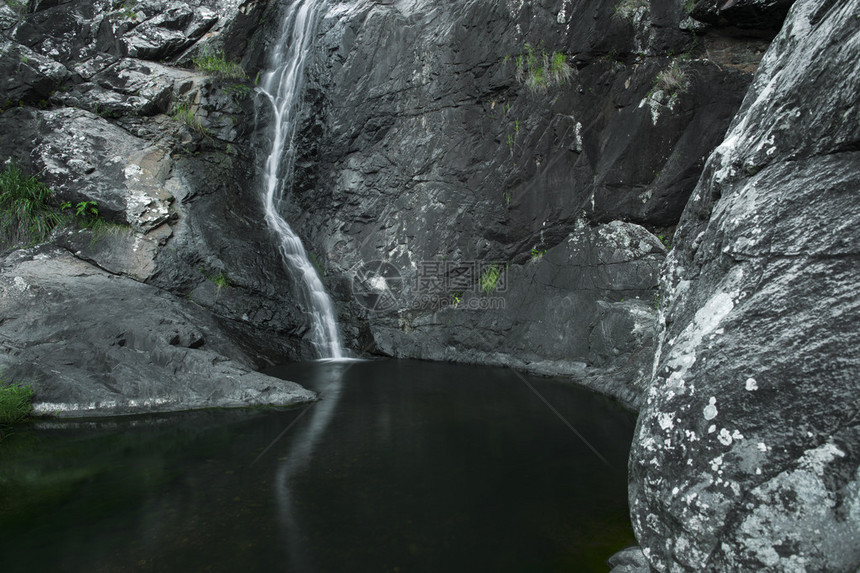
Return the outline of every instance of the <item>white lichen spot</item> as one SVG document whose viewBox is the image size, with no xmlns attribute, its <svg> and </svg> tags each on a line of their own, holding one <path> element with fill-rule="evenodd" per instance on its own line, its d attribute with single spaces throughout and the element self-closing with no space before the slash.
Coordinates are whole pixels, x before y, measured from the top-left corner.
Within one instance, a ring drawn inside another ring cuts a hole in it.
<svg viewBox="0 0 860 573">
<path fill-rule="evenodd" d="M 703 415 L 706 420 L 710 420 L 714 419 L 717 415 L 718 411 L 715 405 L 716 403 L 716 398 L 712 396 L 709 400 L 709 404 L 703 409 Z"/>
<path fill-rule="evenodd" d="M 670 413 L 661 413 L 657 415 L 659 426 L 660 424 L 661 429 L 665 431 L 673 428 L 673 419 L 675 415 L 675 411 Z"/>
<path fill-rule="evenodd" d="M 754 391 L 758 389 L 757 383 L 755 379 L 751 377 L 746 380 L 745 385 L 747 391 Z"/>
<path fill-rule="evenodd" d="M 765 452 L 769 449 L 768 448 L 765 443 L 761 442 L 760 441 L 757 445 L 758 450 L 762 452 Z"/>
<path fill-rule="evenodd" d="M 124 169 L 124 174 L 126 179 L 136 179 L 140 177 L 143 173 L 142 168 L 138 165 L 133 163 L 129 163 Z"/>
<path fill-rule="evenodd" d="M 823 475 L 824 471 L 824 466 L 838 457 L 845 457 L 846 454 L 833 443 L 827 443 L 817 448 L 807 450 L 799 462 L 800 467 L 807 469 L 818 475 Z"/>
<path fill-rule="evenodd" d="M 709 426 L 708 430 L 707 430 L 709 434 L 714 433 L 716 430 L 716 425 L 713 425 L 713 424 Z"/>
<path fill-rule="evenodd" d="M 722 428 L 718 435 L 718 439 L 723 445 L 727 446 L 731 445 L 733 439 L 730 432 L 726 428 Z"/>
<path fill-rule="evenodd" d="M 28 290 L 30 286 L 22 277 L 16 276 L 13 280 L 14 286 L 21 292 Z"/>
<path fill-rule="evenodd" d="M 710 466 L 713 472 L 714 471 L 718 471 L 723 462 L 723 456 L 721 455 L 710 461 Z"/>
</svg>

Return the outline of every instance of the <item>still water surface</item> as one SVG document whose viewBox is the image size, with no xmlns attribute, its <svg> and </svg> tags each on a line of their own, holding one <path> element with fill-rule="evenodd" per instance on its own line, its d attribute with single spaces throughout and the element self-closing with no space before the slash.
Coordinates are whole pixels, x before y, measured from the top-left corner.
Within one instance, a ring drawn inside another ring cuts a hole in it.
<svg viewBox="0 0 860 573">
<path fill-rule="evenodd" d="M 90 421 L 49 421 L 23 427 L 0 444 L 0 571 L 116 571 L 481 572 L 606 571 L 605 558 L 633 542 L 626 501 L 626 463 L 635 417 L 602 397 L 554 380 L 526 377 L 531 385 L 603 456 L 608 466 L 536 396 L 519 375 L 509 370 L 409 361 L 291 364 L 268 372 L 296 381 L 323 394 L 321 400 L 310 406 L 288 409 L 219 410 Z"/>
</svg>

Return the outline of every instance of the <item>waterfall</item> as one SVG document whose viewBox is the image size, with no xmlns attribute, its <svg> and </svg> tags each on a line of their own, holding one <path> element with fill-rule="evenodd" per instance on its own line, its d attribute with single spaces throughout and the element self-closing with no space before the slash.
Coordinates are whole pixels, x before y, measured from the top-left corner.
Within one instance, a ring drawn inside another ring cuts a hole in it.
<svg viewBox="0 0 860 573">
<path fill-rule="evenodd" d="M 300 239 L 281 216 L 277 209 L 292 178 L 296 152 L 294 141 L 304 79 L 305 61 L 310 50 L 320 0 L 295 0 L 285 15 L 277 45 L 271 57 L 268 72 L 263 76 L 259 90 L 271 104 L 274 114 L 270 129 L 271 150 L 266 160 L 261 192 L 264 203 L 266 223 L 278 238 L 280 251 L 288 271 L 299 278 L 298 284 L 299 294 L 311 318 L 311 338 L 319 358 L 342 358 L 342 350 L 332 303 L 314 266 L 310 261 Z"/>
</svg>

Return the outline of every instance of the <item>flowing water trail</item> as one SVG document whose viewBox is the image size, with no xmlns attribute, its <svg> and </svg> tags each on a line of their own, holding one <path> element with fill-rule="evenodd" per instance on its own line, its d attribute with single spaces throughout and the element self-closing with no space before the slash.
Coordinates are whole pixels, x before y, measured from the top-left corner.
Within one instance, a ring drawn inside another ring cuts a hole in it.
<svg viewBox="0 0 860 573">
<path fill-rule="evenodd" d="M 266 223 L 278 237 L 278 245 L 288 271 L 297 279 L 299 295 L 311 321 L 310 337 L 319 358 L 340 359 L 343 353 L 332 302 L 300 239 L 279 213 L 278 207 L 291 180 L 296 154 L 294 138 L 301 105 L 301 96 L 305 79 L 305 62 L 310 52 L 317 20 L 324 3 L 319 0 L 296 0 L 286 10 L 279 38 L 269 62 L 269 71 L 263 76 L 259 91 L 272 108 L 273 112 L 269 136 L 271 148 L 265 163 L 261 192 L 264 204 Z"/>
</svg>

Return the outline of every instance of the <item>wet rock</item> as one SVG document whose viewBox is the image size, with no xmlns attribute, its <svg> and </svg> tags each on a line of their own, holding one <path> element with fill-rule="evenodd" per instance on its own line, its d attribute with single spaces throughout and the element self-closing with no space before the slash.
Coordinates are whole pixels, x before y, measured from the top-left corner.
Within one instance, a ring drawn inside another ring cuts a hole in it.
<svg viewBox="0 0 860 573">
<path fill-rule="evenodd" d="M 860 56 L 859 3 L 812 0 L 797 3 L 764 59 L 741 109 L 725 139 L 709 159 L 702 178 L 686 208 L 661 279 L 662 300 L 660 346 L 645 404 L 640 413 L 630 464 L 630 499 L 634 530 L 648 560 L 659 571 L 856 571 L 860 563 L 860 428 L 857 417 L 860 305 L 857 297 L 860 212 L 857 201 L 860 112 L 854 104 L 860 89 L 860 74 L 852 63 Z"/>
<path fill-rule="evenodd" d="M 635 352 L 628 336 L 614 335 L 611 345 L 586 333 L 600 323 L 600 332 L 629 332 L 648 321 L 653 302 L 647 286 L 638 285 L 640 302 L 605 300 L 599 292 L 574 294 L 580 314 L 563 312 L 565 319 L 548 319 L 560 300 L 581 287 L 556 283 L 542 295 L 522 296 L 505 320 L 476 310 L 468 319 L 452 319 L 451 331 L 431 313 L 409 312 L 408 326 L 398 329 L 362 314 L 347 286 L 356 268 L 379 259 L 395 266 L 407 282 L 414 280 L 415 269 L 429 260 L 508 264 L 511 276 L 530 276 L 531 250 L 550 252 L 583 225 L 600 225 L 620 220 L 653 229 L 675 225 L 708 153 L 717 146 L 752 76 L 696 56 L 691 37 L 677 29 L 682 10 L 673 3 L 593 2 L 503 3 L 474 0 L 451 5 L 427 2 L 362 5 L 351 13 L 328 16 L 321 25 L 319 55 L 310 63 L 305 118 L 299 136 L 296 180 L 283 212 L 327 272 L 334 295 L 340 299 L 346 335 L 365 333 L 350 345 L 396 355 L 508 364 L 512 356 L 540 371 L 565 371 L 565 359 L 593 370 L 611 367 L 608 357 L 618 351 L 619 368 L 629 376 L 650 369 L 649 351 Z M 528 86 L 541 65 L 524 64 L 530 52 L 539 60 L 565 56 L 570 75 L 564 81 Z M 495 319 L 508 326 L 491 328 L 493 343 L 471 346 L 471 332 L 486 329 Z M 624 227 L 625 240 L 638 241 L 641 233 Z M 559 275 L 580 271 L 559 261 Z M 378 333 L 376 346 L 368 342 L 367 333 Z M 497 335 L 496 330 L 510 328 L 509 336 Z M 667 55 L 691 51 L 684 59 Z"/>
<path fill-rule="evenodd" d="M 87 81 L 75 86 L 66 92 L 57 95 L 57 100 L 64 105 L 88 109 L 102 115 L 115 118 L 124 115 L 151 116 L 168 111 L 177 95 L 183 95 L 193 89 L 199 89 L 204 79 L 200 74 L 138 60 L 128 58 L 114 61 L 106 66 L 99 66 L 99 62 L 85 62 L 75 67 L 76 71 L 87 76 Z"/>
<path fill-rule="evenodd" d="M 208 407 L 249 406 L 265 404 L 287 405 L 314 400 L 315 394 L 295 384 L 251 371 L 251 359 L 240 350 L 208 314 L 191 302 L 169 296 L 153 287 L 123 277 L 112 275 L 51 246 L 13 252 L 3 261 L 0 274 L 0 313 L 5 318 L 0 326 L 0 359 L 5 375 L 13 379 L 33 381 L 36 391 L 34 406 L 36 413 L 63 416 L 111 415 L 149 411 L 166 411 Z"/>
<path fill-rule="evenodd" d="M 167 6 L 158 6 L 156 15 L 137 24 L 131 30 L 125 31 L 122 23 L 116 28 L 112 28 L 111 33 L 115 36 L 121 53 L 131 57 L 157 61 L 171 58 L 189 47 L 218 21 L 218 16 L 206 7 L 194 8 L 181 2 L 172 2 Z"/>
</svg>

